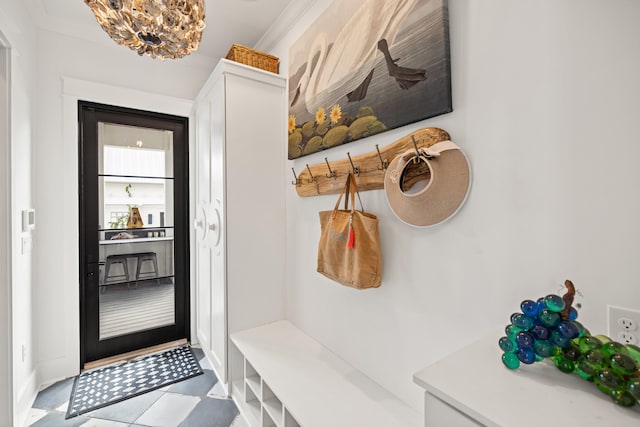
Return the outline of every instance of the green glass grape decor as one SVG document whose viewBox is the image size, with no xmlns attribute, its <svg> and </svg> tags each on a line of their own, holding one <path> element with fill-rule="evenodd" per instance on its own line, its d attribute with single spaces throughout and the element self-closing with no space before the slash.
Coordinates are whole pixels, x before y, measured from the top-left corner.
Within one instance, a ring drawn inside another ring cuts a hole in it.
<svg viewBox="0 0 640 427">
<path fill-rule="evenodd" d="M 640 378 L 630 378 L 632 379 L 628 380 L 627 386 L 627 390 L 638 403 L 640 403 Z"/>
<path fill-rule="evenodd" d="M 510 318 L 511 322 L 505 327 L 505 335 L 500 338 L 498 344 L 502 352 L 502 362 L 509 369 L 518 369 L 524 364 L 532 364 L 549 358 L 561 372 L 569 374 L 575 373 L 585 380 L 591 382 L 602 392 L 606 394 L 618 405 L 625 407 L 640 405 L 640 348 L 631 344 L 624 345 L 603 335 L 592 336 L 588 330 L 577 320 L 578 312 L 572 306 L 576 288 L 570 280 L 565 280 L 567 291 L 562 297 L 553 294 L 534 300 L 524 300 L 520 306 L 521 312 L 513 313 Z"/>
<path fill-rule="evenodd" d="M 632 344 L 629 344 L 626 346 L 630 356 L 638 363 L 640 363 L 640 348 Z"/>
</svg>

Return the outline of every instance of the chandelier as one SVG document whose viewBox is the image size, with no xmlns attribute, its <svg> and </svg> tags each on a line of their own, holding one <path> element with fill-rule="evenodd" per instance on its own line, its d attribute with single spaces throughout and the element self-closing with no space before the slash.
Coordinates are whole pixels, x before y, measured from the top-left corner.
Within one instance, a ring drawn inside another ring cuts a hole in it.
<svg viewBox="0 0 640 427">
<path fill-rule="evenodd" d="M 148 55 L 154 58 L 163 59 L 168 58 L 172 59 L 181 58 L 196 50 L 201 40 L 205 17 L 203 0 L 84 0 L 94 13 L 97 21 L 105 32 L 116 42 L 138 52 L 139 55 Z"/>
</svg>

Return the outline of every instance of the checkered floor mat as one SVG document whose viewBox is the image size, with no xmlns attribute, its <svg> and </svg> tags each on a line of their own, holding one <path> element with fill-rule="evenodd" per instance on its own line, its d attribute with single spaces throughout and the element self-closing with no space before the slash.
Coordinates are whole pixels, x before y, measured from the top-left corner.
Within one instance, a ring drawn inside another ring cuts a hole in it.
<svg viewBox="0 0 640 427">
<path fill-rule="evenodd" d="M 202 374 L 202 369 L 188 345 L 160 353 L 147 356 L 122 363 L 118 365 L 112 365 L 85 372 L 76 377 L 72 391 L 66 416 L 68 419 L 111 404 Z"/>
</svg>

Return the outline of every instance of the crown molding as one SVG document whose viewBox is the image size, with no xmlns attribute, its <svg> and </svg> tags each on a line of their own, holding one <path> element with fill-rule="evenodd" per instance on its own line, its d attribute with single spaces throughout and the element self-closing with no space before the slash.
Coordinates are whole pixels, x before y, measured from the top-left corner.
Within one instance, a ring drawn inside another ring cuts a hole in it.
<svg viewBox="0 0 640 427">
<path fill-rule="evenodd" d="M 261 51 L 269 52 L 274 48 L 316 1 L 317 0 L 292 0 L 284 9 L 277 19 L 269 28 L 262 37 L 256 44 L 254 48 Z"/>
</svg>

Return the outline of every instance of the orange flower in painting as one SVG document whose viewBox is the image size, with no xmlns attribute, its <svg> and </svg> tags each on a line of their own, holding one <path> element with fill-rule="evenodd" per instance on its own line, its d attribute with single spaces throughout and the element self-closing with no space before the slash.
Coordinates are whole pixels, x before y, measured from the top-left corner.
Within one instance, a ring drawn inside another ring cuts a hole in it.
<svg viewBox="0 0 640 427">
<path fill-rule="evenodd" d="M 326 120 L 326 113 L 324 108 L 320 107 L 317 111 L 315 115 L 316 121 L 317 124 L 320 125 Z"/>
<path fill-rule="evenodd" d="M 294 115 L 289 115 L 288 122 L 288 129 L 289 133 L 293 132 L 296 126 L 296 119 Z"/>
<path fill-rule="evenodd" d="M 333 106 L 331 110 L 330 115 L 331 122 L 335 124 L 339 121 L 342 116 L 341 107 L 337 104 Z"/>
</svg>

